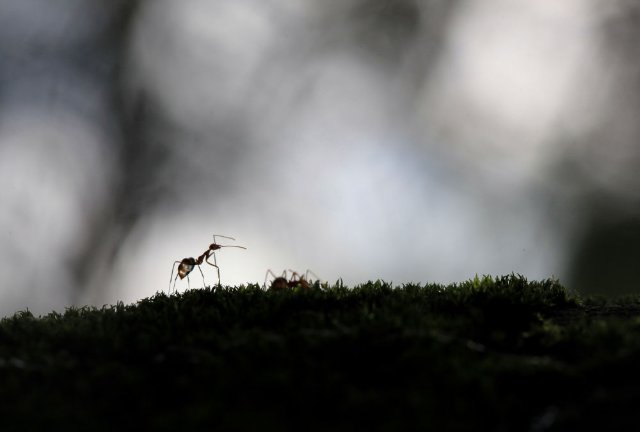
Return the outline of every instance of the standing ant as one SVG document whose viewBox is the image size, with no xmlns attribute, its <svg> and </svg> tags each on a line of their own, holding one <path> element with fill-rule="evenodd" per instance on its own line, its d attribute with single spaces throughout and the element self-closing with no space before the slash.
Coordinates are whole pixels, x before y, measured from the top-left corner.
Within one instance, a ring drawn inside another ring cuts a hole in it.
<svg viewBox="0 0 640 432">
<path fill-rule="evenodd" d="M 213 234 L 213 238 L 214 242 L 197 258 L 190 257 L 174 262 L 170 278 L 170 293 L 171 291 L 171 282 L 173 278 L 173 289 L 175 290 L 175 286 L 178 276 L 181 280 L 185 277 L 187 277 L 188 285 L 190 289 L 190 286 L 188 274 L 197 266 L 201 273 L 203 279 L 203 283 L 206 287 L 206 283 L 204 280 L 204 275 L 200 266 L 205 262 L 212 266 L 216 267 L 218 276 L 218 285 L 221 285 L 220 276 L 220 270 L 216 260 L 215 251 L 220 249 L 223 247 L 232 247 L 241 248 L 246 250 L 246 247 L 235 245 L 221 245 L 216 243 L 216 236 L 235 241 L 234 238 L 226 236 Z M 175 279 L 172 277 L 176 264 L 179 264 Z M 212 263 L 208 260 L 213 255 L 214 262 Z"/>
<path fill-rule="evenodd" d="M 287 279 L 287 270 L 282 272 L 282 276 L 276 276 L 272 270 L 268 269 L 265 276 L 265 281 L 263 285 L 266 289 L 267 280 L 270 274 L 274 278 L 271 283 L 269 289 L 275 291 L 283 290 L 289 288 L 300 287 L 305 290 L 311 289 L 312 284 L 309 278 L 309 274 L 313 275 L 318 280 L 320 279 L 311 270 L 307 270 L 304 276 L 302 276 L 298 273 L 292 270 L 288 270 L 291 273 L 291 277 Z"/>
</svg>

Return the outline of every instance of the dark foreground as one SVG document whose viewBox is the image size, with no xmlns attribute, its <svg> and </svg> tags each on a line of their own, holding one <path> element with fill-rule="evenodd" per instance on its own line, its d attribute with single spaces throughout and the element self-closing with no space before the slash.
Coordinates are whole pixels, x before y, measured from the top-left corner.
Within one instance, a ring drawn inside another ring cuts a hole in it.
<svg viewBox="0 0 640 432">
<path fill-rule="evenodd" d="M 529 282 L 517 275 L 494 279 L 484 278 L 446 287 L 406 285 L 395 289 L 378 281 L 352 289 L 337 286 L 324 290 L 265 292 L 256 286 L 197 290 L 171 296 L 160 294 L 130 306 L 118 305 L 104 309 L 82 308 L 36 318 L 25 311 L 0 321 L 0 429 L 5 430 L 111 430 L 141 426 L 146 430 L 436 430 L 622 430 L 636 423 L 636 408 L 640 400 L 640 300 L 632 298 L 611 302 L 580 299 L 553 281 Z"/>
</svg>

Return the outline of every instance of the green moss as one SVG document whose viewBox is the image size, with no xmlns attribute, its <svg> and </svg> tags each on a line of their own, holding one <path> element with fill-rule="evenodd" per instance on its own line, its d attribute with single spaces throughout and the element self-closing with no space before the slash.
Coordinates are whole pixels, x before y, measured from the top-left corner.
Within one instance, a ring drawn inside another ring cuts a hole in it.
<svg viewBox="0 0 640 432">
<path fill-rule="evenodd" d="M 72 308 L 37 318 L 27 311 L 0 320 L 0 396 L 4 400 L 3 421 L 8 430 L 14 427 L 112 430 L 122 424 L 167 429 L 181 428 L 347 430 L 359 429 L 442 428 L 449 430 L 526 429 L 564 430 L 599 424 L 594 412 L 621 421 L 633 419 L 632 403 L 640 393 L 640 300 L 630 297 L 616 301 L 579 298 L 553 280 L 529 281 L 517 275 L 492 278 L 487 276 L 448 286 L 407 284 L 398 288 L 377 280 L 350 289 L 338 283 L 331 287 L 268 292 L 255 285 L 209 289 L 197 289 L 169 296 L 161 293 L 132 305 Z"/>
</svg>

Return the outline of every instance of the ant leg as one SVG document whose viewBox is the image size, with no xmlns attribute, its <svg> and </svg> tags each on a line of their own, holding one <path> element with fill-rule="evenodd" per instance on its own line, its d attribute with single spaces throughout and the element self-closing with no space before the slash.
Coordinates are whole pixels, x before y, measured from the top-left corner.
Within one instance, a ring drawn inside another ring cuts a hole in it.
<svg viewBox="0 0 640 432">
<path fill-rule="evenodd" d="M 218 280 L 218 287 L 221 287 L 220 270 L 220 269 L 217 265 L 213 264 L 214 268 L 215 266 L 217 270 Z"/>
<path fill-rule="evenodd" d="M 214 262 L 215 263 L 211 263 L 209 260 L 209 257 L 206 257 L 205 261 L 210 265 L 216 267 L 218 276 L 218 286 L 221 287 L 220 270 L 219 266 L 217 265 L 217 261 L 216 256 L 214 251 L 211 251 L 210 257 L 211 256 L 213 256 Z"/>
<path fill-rule="evenodd" d="M 204 275 L 200 266 L 198 266 L 198 268 L 200 271 L 202 276 L 203 282 L 203 288 L 206 288 L 206 283 L 204 277 Z"/>
<path fill-rule="evenodd" d="M 173 288 L 173 292 L 175 292 L 175 286 L 178 278 L 178 274 L 176 274 L 176 277 L 174 279 Z M 171 291 L 170 292 L 171 294 Z"/>
<path fill-rule="evenodd" d="M 297 277 L 297 281 L 299 281 L 302 279 L 301 275 L 296 272 L 296 271 L 289 269 L 289 272 L 291 272 L 291 276 L 290 280 L 294 282 Z"/>
<path fill-rule="evenodd" d="M 324 289 L 322 287 L 322 282 L 320 278 L 313 271 L 309 269 L 305 272 L 305 278 L 310 284 L 311 285 L 315 286 L 317 285 L 320 289 Z M 315 278 L 312 284 L 310 278 L 309 280 L 309 275 L 311 275 Z"/>
<path fill-rule="evenodd" d="M 171 283 L 173 278 L 173 274 L 175 267 L 176 264 L 180 264 L 180 261 L 175 261 L 172 267 L 171 275 L 170 278 L 169 289 L 169 293 L 171 293 Z M 176 275 L 176 280 L 178 276 L 178 272 Z M 175 278 L 174 280 L 174 288 L 175 286 Z"/>
<path fill-rule="evenodd" d="M 271 269 L 268 269 L 265 275 L 265 279 L 264 282 L 263 287 L 266 288 L 266 285 L 269 274 L 274 278 L 274 281 L 277 277 Z"/>
<path fill-rule="evenodd" d="M 305 273 L 305 279 L 308 280 L 310 279 L 308 277 L 309 275 L 310 274 L 316 278 L 315 281 L 320 281 L 320 279 L 314 272 L 309 269 L 307 269 Z"/>
</svg>

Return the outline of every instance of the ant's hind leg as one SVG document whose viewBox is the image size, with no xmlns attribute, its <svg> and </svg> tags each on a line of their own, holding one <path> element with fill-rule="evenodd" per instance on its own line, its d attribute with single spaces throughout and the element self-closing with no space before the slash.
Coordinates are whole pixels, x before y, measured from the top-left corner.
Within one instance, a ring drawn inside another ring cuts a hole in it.
<svg viewBox="0 0 640 432">
<path fill-rule="evenodd" d="M 175 286 L 178 278 L 178 274 L 177 273 L 175 279 L 174 277 L 173 288 L 173 292 L 175 292 Z M 171 293 L 171 289 L 170 290 L 170 295 Z M 171 287 L 171 283 L 170 286 Z"/>
<path fill-rule="evenodd" d="M 305 279 L 313 286 L 321 289 L 325 289 L 322 286 L 322 282 L 320 278 L 312 271 L 309 268 L 305 273 Z M 309 275 L 311 275 L 316 279 L 313 279 L 313 283 L 311 284 L 311 280 L 309 279 Z"/>
<path fill-rule="evenodd" d="M 169 290 L 169 295 L 171 292 L 171 283 L 173 278 L 174 285 L 173 283 L 175 289 L 175 282 L 178 276 L 178 272 L 176 275 L 176 277 L 174 280 L 173 275 L 173 274 L 175 267 L 176 264 L 180 264 L 180 261 L 175 261 L 172 267 L 172 269 L 170 277 Z"/>
<path fill-rule="evenodd" d="M 308 280 L 309 280 L 309 275 L 311 275 L 316 278 L 315 279 L 314 281 L 320 281 L 320 279 L 314 272 L 309 269 L 307 269 L 305 273 L 305 279 Z"/>
</svg>

